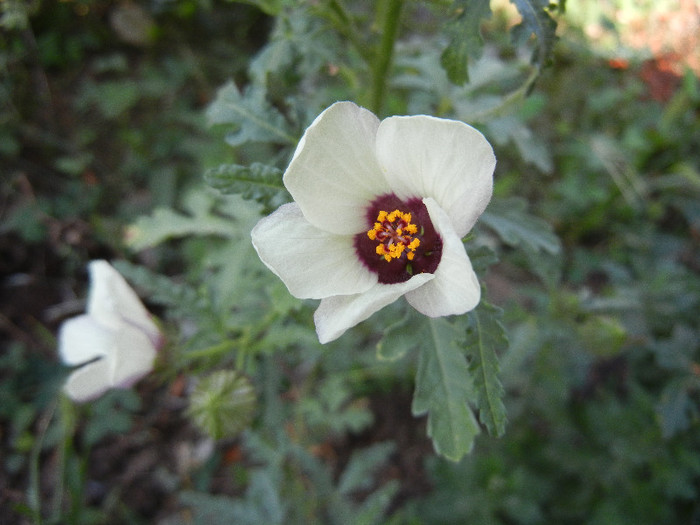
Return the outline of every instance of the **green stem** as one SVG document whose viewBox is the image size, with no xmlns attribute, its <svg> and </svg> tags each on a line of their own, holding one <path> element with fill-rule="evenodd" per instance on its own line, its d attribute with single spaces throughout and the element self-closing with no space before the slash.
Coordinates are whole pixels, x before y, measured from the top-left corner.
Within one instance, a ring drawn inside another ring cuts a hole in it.
<svg viewBox="0 0 700 525">
<path fill-rule="evenodd" d="M 365 42 L 361 36 L 362 34 L 355 23 L 354 19 L 345 7 L 341 0 L 331 0 L 329 4 L 330 10 L 333 15 L 328 17 L 342 36 L 346 37 L 362 58 L 368 62 L 370 61 L 370 54 Z"/>
<path fill-rule="evenodd" d="M 221 354 L 229 352 L 235 349 L 237 342 L 227 339 L 217 344 L 201 349 L 189 351 L 184 356 L 186 360 L 190 360 L 206 358 L 217 357 Z"/>
<path fill-rule="evenodd" d="M 517 88 L 505 96 L 496 106 L 470 116 L 469 120 L 473 122 L 484 122 L 490 119 L 495 118 L 506 112 L 512 105 L 526 98 L 540 74 L 540 68 L 535 68 L 524 82 Z"/>
<path fill-rule="evenodd" d="M 398 31 L 399 21 L 403 0 L 388 0 L 386 8 L 383 31 L 373 66 L 372 107 L 375 114 L 380 115 L 383 106 L 386 92 L 387 76 L 393 55 L 394 45 Z"/>
</svg>

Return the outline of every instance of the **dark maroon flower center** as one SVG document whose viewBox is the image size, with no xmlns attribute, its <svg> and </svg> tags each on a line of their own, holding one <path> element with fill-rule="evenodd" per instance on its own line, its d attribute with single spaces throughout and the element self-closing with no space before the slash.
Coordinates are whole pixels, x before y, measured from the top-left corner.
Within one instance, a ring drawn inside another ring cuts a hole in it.
<svg viewBox="0 0 700 525">
<path fill-rule="evenodd" d="M 369 269 L 378 275 L 378 281 L 383 284 L 394 284 L 407 281 L 414 275 L 421 273 L 434 273 L 440 261 L 442 252 L 442 240 L 434 228 L 427 209 L 421 200 L 417 198 L 403 201 L 393 194 L 385 194 L 372 201 L 366 210 L 367 230 L 355 235 L 354 246 L 360 261 Z"/>
</svg>

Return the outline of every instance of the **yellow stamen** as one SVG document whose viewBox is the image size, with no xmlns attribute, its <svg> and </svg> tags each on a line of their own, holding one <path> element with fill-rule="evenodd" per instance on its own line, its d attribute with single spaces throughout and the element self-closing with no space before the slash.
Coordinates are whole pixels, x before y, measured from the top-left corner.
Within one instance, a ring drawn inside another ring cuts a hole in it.
<svg viewBox="0 0 700 525">
<path fill-rule="evenodd" d="M 398 259 L 405 253 L 408 260 L 413 260 L 415 256 L 415 250 L 420 244 L 420 240 L 412 236 L 418 233 L 418 226 L 411 223 L 412 217 L 411 213 L 403 212 L 398 209 L 389 212 L 382 210 L 377 214 L 377 220 L 371 229 L 366 232 L 369 239 L 379 241 L 375 252 L 386 261 L 389 262 L 394 259 Z"/>
</svg>

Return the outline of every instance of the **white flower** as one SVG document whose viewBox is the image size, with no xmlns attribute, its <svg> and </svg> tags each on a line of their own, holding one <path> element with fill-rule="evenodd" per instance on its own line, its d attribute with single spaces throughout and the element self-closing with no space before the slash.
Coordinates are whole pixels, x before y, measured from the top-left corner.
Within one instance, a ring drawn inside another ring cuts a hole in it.
<svg viewBox="0 0 700 525">
<path fill-rule="evenodd" d="M 96 398 L 110 388 L 129 386 L 152 370 L 156 353 L 161 341 L 160 332 L 136 294 L 119 273 L 105 261 L 99 260 L 90 262 L 89 268 L 91 284 L 87 304 L 87 313 L 65 321 L 59 331 L 59 354 L 66 365 L 83 365 L 73 371 L 64 387 L 65 393 L 75 401 L 81 402 Z"/>
<path fill-rule="evenodd" d="M 480 287 L 461 239 L 471 230 L 491 198 L 495 160 L 492 148 L 480 132 L 461 122 L 422 115 L 391 117 L 380 122 L 373 113 L 350 102 L 338 102 L 319 115 L 304 134 L 285 173 L 283 182 L 295 200 L 262 219 L 252 231 L 252 241 L 262 261 L 285 283 L 291 294 L 299 298 L 322 299 L 314 317 L 320 343 L 327 343 L 403 295 L 416 310 L 431 317 L 461 314 L 473 309 L 480 301 Z"/>
</svg>

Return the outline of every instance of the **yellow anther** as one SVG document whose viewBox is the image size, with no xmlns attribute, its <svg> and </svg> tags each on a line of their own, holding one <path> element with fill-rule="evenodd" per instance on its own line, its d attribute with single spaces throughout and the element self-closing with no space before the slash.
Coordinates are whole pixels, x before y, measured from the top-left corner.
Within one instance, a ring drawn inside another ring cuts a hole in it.
<svg viewBox="0 0 700 525">
<path fill-rule="evenodd" d="M 367 235 L 370 240 L 377 241 L 376 253 L 388 262 L 394 259 L 398 259 L 405 253 L 408 260 L 413 260 L 415 256 L 415 250 L 420 244 L 420 240 L 412 237 L 418 232 L 418 226 L 411 223 L 412 214 L 396 209 L 390 212 L 382 210 L 378 212 L 377 219 L 372 228 L 367 231 Z"/>
</svg>

